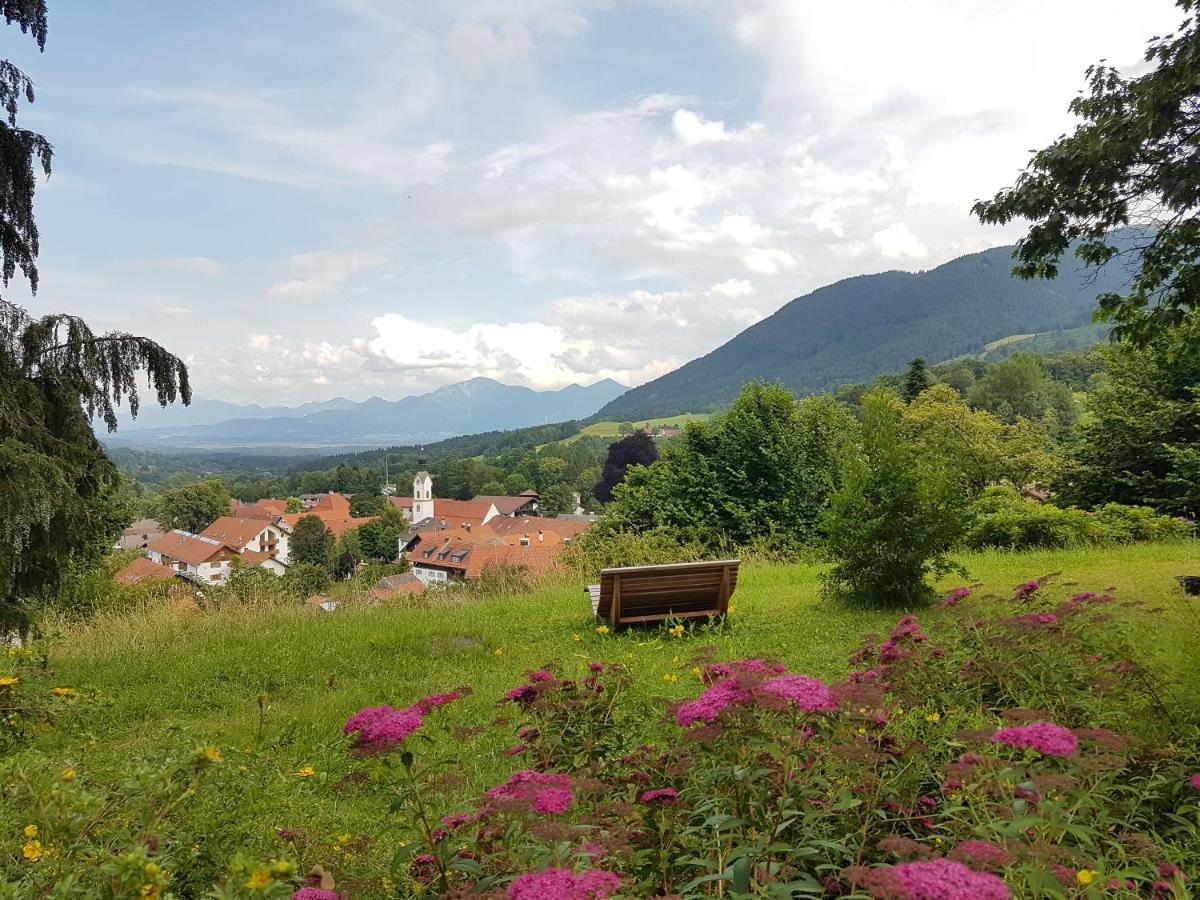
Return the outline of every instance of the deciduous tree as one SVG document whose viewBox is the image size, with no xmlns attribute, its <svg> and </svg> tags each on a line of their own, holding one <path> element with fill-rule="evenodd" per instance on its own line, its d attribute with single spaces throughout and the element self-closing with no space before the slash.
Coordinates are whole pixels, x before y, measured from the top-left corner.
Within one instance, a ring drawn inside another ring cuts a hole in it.
<svg viewBox="0 0 1200 900">
<path fill-rule="evenodd" d="M 231 498 L 222 481 L 208 480 L 165 492 L 157 500 L 155 507 L 155 517 L 164 526 L 195 533 L 203 530 L 219 517 L 229 515 Z"/>
</svg>

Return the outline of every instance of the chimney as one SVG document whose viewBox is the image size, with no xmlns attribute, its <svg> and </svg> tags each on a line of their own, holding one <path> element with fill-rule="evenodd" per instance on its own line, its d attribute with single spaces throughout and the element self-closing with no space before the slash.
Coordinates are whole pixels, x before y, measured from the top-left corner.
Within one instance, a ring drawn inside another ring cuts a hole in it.
<svg viewBox="0 0 1200 900">
<path fill-rule="evenodd" d="M 469 522 L 464 525 L 465 529 L 468 534 L 471 533 L 471 525 Z"/>
<path fill-rule="evenodd" d="M 538 541 L 540 542 L 544 542 L 544 533 L 543 531 L 539 529 L 538 532 Z"/>
<path fill-rule="evenodd" d="M 528 534 L 524 534 L 520 539 L 520 545 L 526 547 L 530 546 L 530 539 Z"/>
</svg>

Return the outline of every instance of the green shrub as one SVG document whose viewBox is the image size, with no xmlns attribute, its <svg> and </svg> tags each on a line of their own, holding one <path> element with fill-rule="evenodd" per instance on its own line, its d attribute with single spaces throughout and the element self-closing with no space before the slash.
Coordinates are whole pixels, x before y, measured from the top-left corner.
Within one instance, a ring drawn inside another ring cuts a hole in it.
<svg viewBox="0 0 1200 900">
<path fill-rule="evenodd" d="M 864 396 L 863 444 L 848 455 L 841 473 L 841 487 L 834 493 L 824 519 L 828 552 L 833 564 L 825 578 L 825 591 L 865 605 L 908 607 L 928 599 L 931 592 L 925 580 L 929 573 L 943 573 L 954 569 L 945 554 L 960 534 L 965 497 L 958 483 L 958 473 L 949 468 L 937 468 L 902 439 L 899 429 L 903 405 L 890 391 L 876 391 Z"/>
<path fill-rule="evenodd" d="M 971 549 L 993 548 L 1019 550 L 1038 548 L 1047 549 L 1079 546 L 1132 543 L 1140 541 L 1181 540 L 1188 538 L 1190 527 L 1185 521 L 1161 515 L 1146 507 L 1132 507 L 1110 502 L 1091 514 L 1073 507 L 1065 508 L 1025 498 L 1013 487 L 997 485 L 988 488 L 971 506 L 969 523 L 962 542 Z"/>
</svg>

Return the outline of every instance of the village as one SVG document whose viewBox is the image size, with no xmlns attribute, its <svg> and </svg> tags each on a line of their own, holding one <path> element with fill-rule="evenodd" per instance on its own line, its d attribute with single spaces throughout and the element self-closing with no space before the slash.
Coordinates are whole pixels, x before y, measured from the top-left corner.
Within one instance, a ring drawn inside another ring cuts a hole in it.
<svg viewBox="0 0 1200 900">
<path fill-rule="evenodd" d="M 450 587 L 477 580 L 490 570 L 517 570 L 537 576 L 557 570 L 561 553 L 597 518 L 575 504 L 575 512 L 551 517 L 541 515 L 539 493 L 530 489 L 516 496 L 478 495 L 467 501 L 435 497 L 432 477 L 423 458 L 409 497 L 383 491 L 389 505 L 400 511 L 407 526 L 398 538 L 393 562 L 409 570 L 384 576 L 372 587 L 371 596 L 378 601 L 421 592 L 432 586 Z M 336 492 L 300 496 L 305 511 L 287 513 L 288 500 L 269 498 L 251 504 L 231 500 L 229 514 L 218 518 L 197 534 L 178 529 L 166 530 L 155 519 L 141 518 L 124 531 L 114 550 L 143 550 L 143 554 L 114 574 L 115 581 L 125 585 L 176 580 L 194 589 L 227 585 L 235 566 L 259 567 L 277 576 L 285 576 L 294 563 L 288 543 L 298 522 L 307 517 L 315 518 L 338 540 L 347 532 L 377 520 L 377 516 L 353 516 L 350 496 Z M 324 597 L 315 597 L 314 603 L 330 608 Z"/>
</svg>

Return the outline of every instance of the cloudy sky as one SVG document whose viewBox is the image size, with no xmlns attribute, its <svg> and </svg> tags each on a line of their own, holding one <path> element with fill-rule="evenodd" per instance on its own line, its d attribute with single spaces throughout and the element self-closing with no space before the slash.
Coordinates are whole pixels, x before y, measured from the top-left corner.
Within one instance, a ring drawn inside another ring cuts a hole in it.
<svg viewBox="0 0 1200 900">
<path fill-rule="evenodd" d="M 1010 182 L 1030 153 L 1070 126 L 1065 109 L 1092 61 L 1138 67 L 1147 36 L 1171 30 L 1181 17 L 1168 0 L 739 0 L 194 0 L 53 0 L 46 53 L 10 27 L 3 47 L 36 81 L 40 96 L 21 120 L 56 144 L 55 173 L 38 194 L 42 286 L 36 299 L 18 284 L 8 294 L 35 310 L 80 313 L 95 327 L 147 333 L 190 361 L 197 394 L 242 402 L 298 402 L 335 396 L 396 398 L 477 375 L 545 389 L 610 377 L 633 386 L 705 353 L 799 294 L 846 276 L 890 269 L 927 269 L 958 255 L 1009 241 L 1019 232 L 978 226 L 969 204 Z"/>
</svg>

